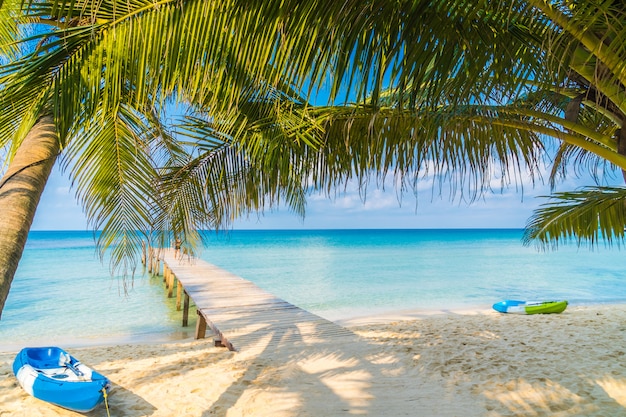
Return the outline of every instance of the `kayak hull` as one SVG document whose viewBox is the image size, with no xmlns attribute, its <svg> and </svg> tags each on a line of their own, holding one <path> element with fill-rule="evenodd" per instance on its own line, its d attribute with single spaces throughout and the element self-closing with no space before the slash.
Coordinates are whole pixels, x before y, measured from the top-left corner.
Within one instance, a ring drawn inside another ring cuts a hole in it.
<svg viewBox="0 0 626 417">
<path fill-rule="evenodd" d="M 83 413 L 90 411 L 103 402 L 110 387 L 109 379 L 83 364 L 63 350 L 57 347 L 23 348 L 15 358 L 13 365 L 13 371 L 20 384 L 25 391 L 34 397 L 71 410 Z"/>
<path fill-rule="evenodd" d="M 493 305 L 494 310 L 502 313 L 525 314 L 554 314 L 563 312 L 567 307 L 568 301 L 564 300 L 554 301 L 542 301 L 534 302 L 515 300 L 505 300 Z"/>
</svg>

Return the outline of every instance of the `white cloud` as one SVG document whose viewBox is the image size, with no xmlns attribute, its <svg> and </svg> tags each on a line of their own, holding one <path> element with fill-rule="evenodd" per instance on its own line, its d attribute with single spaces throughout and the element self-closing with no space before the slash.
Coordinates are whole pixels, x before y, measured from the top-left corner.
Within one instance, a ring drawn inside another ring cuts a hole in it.
<svg viewBox="0 0 626 417">
<path fill-rule="evenodd" d="M 65 186 L 60 186 L 56 187 L 54 193 L 59 196 L 63 196 L 64 197 L 72 195 L 71 192 L 69 185 Z"/>
<path fill-rule="evenodd" d="M 547 200 L 536 197 L 551 194 L 550 185 L 540 180 L 533 182 L 527 173 L 516 176 L 516 182 L 503 188 L 495 171 L 490 184 L 492 191 L 487 192 L 475 201 L 469 202 L 467 188 L 450 200 L 450 189 L 445 185 L 440 191 L 438 182 L 433 186 L 432 178 L 422 178 L 416 183 L 417 201 L 411 190 L 398 198 L 397 181 L 392 175 L 388 176 L 383 184 L 384 190 L 372 182 L 367 187 L 364 202 L 358 190 L 358 184 L 352 181 L 332 199 L 322 194 L 315 193 L 308 197 L 306 217 L 304 221 L 284 207 L 263 214 L 258 217 L 254 214 L 247 219 L 239 219 L 234 228 L 257 229 L 374 228 L 523 228 L 534 209 Z M 32 230 L 86 230 L 86 221 L 81 209 L 77 204 L 68 180 L 55 169 L 40 203 Z M 569 177 L 557 186 L 558 191 L 573 190 L 585 185 L 594 185 L 590 176 L 575 178 L 571 172 Z M 611 184 L 624 184 L 621 175 L 616 175 Z M 540 173 L 544 180 L 548 178 L 548 168 L 543 167 Z"/>
<path fill-rule="evenodd" d="M 69 180 L 64 176 L 55 168 L 52 172 L 40 201 L 31 229 L 34 230 L 87 230 L 87 221 L 81 208 L 76 201 L 74 195 L 69 186 Z"/>
</svg>

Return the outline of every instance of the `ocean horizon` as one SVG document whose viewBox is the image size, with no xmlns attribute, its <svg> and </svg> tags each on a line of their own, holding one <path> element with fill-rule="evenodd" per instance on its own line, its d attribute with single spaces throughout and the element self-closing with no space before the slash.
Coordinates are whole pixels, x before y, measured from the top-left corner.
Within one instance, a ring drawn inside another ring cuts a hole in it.
<svg viewBox="0 0 626 417">
<path fill-rule="evenodd" d="M 561 246 L 555 251 L 543 251 L 522 245 L 523 229 L 387 229 L 295 230 L 233 230 L 222 233 L 208 233 L 206 243 L 198 257 L 234 273 L 294 304 L 330 320 L 339 321 L 361 316 L 371 316 L 409 310 L 448 311 L 490 308 L 492 304 L 503 299 L 522 299 L 531 300 L 566 299 L 573 305 L 626 303 L 626 292 L 623 285 L 626 263 L 617 246 L 607 247 L 601 244 L 593 250 L 573 244 Z M 194 327 L 181 328 L 181 312 L 175 310 L 175 300 L 166 297 L 161 277 L 151 277 L 139 264 L 133 277 L 125 281 L 110 274 L 107 262 L 101 261 L 95 247 L 93 231 L 32 231 L 29 238 L 0 321 L 0 350 L 13 350 L 16 346 L 55 344 L 96 344 L 106 340 L 119 342 L 191 337 Z"/>
</svg>

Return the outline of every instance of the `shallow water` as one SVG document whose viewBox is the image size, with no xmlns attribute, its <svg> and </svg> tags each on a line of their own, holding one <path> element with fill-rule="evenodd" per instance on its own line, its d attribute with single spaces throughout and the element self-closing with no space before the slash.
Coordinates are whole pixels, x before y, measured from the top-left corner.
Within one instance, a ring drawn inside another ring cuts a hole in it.
<svg viewBox="0 0 626 417">
<path fill-rule="evenodd" d="M 569 246 L 552 253 L 521 245 L 522 230 L 348 230 L 344 231 L 234 231 L 221 235 L 209 234 L 207 244 L 200 257 L 243 277 L 297 305 L 332 320 L 410 309 L 433 310 L 487 308 L 500 299 L 568 299 L 571 304 L 626 303 L 626 258 L 619 249 L 600 248 L 594 251 Z M 27 344 L 99 343 L 105 340 L 144 340 L 153 338 L 190 336 L 194 328 L 180 328 L 181 314 L 175 310 L 174 299 L 166 299 L 161 278 L 149 278 L 138 265 L 131 290 L 126 295 L 120 277 L 111 277 L 107 264 L 102 264 L 96 253 L 92 234 L 87 232 L 32 232 L 9 295 L 0 323 L 0 350 Z"/>
<path fill-rule="evenodd" d="M 617 303 L 625 301 L 626 258 L 618 248 L 599 248 L 594 251 L 574 246 L 561 247 L 558 251 L 543 252 L 534 247 L 524 247 L 521 242 L 522 230 L 390 230 L 310 231 L 235 231 L 225 235 L 211 235 L 208 247 L 200 256 L 206 260 L 253 281 L 258 285 L 299 306 L 331 319 L 344 318 L 348 316 L 411 309 L 441 310 L 445 309 L 488 308 L 496 301 L 503 299 L 566 299 L 575 304 Z"/>
<path fill-rule="evenodd" d="M 103 338 L 131 339 L 143 335 L 168 333 L 178 331 L 178 319 L 172 306 L 173 301 L 164 296 L 161 278 L 150 278 L 139 265 L 135 274 L 124 283 L 121 277 L 111 277 L 108 265 L 101 262 L 96 251 L 92 233 L 83 232 L 31 232 L 0 321 L 0 345 L 57 343 L 69 340 L 80 340 L 85 343 Z"/>
</svg>

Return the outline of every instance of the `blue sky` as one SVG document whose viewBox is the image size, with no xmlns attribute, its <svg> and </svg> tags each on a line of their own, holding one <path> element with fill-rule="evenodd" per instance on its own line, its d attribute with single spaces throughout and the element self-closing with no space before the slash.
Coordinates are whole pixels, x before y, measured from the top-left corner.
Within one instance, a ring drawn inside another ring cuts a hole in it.
<svg viewBox="0 0 626 417">
<path fill-rule="evenodd" d="M 546 200 L 537 197 L 548 195 L 550 191 L 548 186 L 540 183 L 533 185 L 527 177 L 517 186 L 513 185 L 500 191 L 499 181 L 495 179 L 493 187 L 495 191 L 472 203 L 452 201 L 446 196 L 432 198 L 431 181 L 426 181 L 420 185 L 417 204 L 414 195 L 405 195 L 401 205 L 392 186 L 388 186 L 385 191 L 369 188 L 365 203 L 359 196 L 356 186 L 352 186 L 332 200 L 320 195 L 309 196 L 306 216 L 304 220 L 284 208 L 265 213 L 259 216 L 252 214 L 249 218 L 236 221 L 234 229 L 319 229 L 364 228 L 523 228 L 534 209 Z M 74 197 L 74 190 L 70 189 L 69 181 L 55 168 L 40 202 L 33 225 L 32 230 L 88 230 L 85 218 Z M 592 185 L 590 178 L 571 178 L 557 186 L 559 191 L 572 190 L 583 185 Z"/>
</svg>

